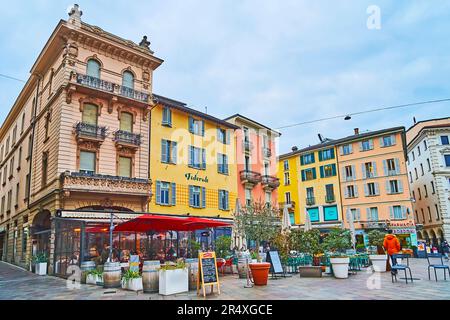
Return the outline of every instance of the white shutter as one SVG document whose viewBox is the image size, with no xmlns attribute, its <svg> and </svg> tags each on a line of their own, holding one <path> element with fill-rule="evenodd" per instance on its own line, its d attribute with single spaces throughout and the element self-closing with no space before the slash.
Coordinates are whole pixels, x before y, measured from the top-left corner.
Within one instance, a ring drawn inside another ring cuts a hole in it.
<svg viewBox="0 0 450 320">
<path fill-rule="evenodd" d="M 354 165 L 350 166 L 352 167 L 352 176 L 353 180 L 356 180 L 356 166 Z"/>
<path fill-rule="evenodd" d="M 388 173 L 387 160 L 383 160 L 383 165 L 384 175 L 387 176 L 388 176 Z"/>
<path fill-rule="evenodd" d="M 372 150 L 374 146 L 373 145 L 373 139 L 369 139 L 369 149 Z"/>
<path fill-rule="evenodd" d="M 377 171 L 377 167 L 376 162 L 372 162 L 373 172 L 374 177 L 377 177 L 378 176 Z"/>
<path fill-rule="evenodd" d="M 339 149 L 340 155 L 343 155 L 344 154 L 343 147 L 344 146 L 340 146 Z"/>
<path fill-rule="evenodd" d="M 344 192 L 344 194 L 345 198 L 349 198 L 349 194 L 348 190 L 349 186 L 346 186 Z"/>
<path fill-rule="evenodd" d="M 401 170 L 400 169 L 400 162 L 398 158 L 395 158 L 395 168 L 396 174 L 400 174 Z"/>
<path fill-rule="evenodd" d="M 364 190 L 365 196 L 368 196 L 369 195 L 368 184 L 364 184 Z"/>
<path fill-rule="evenodd" d="M 402 218 L 402 219 L 406 219 L 407 217 L 407 208 L 405 206 L 401 206 Z"/>
<path fill-rule="evenodd" d="M 379 183 L 377 182 L 374 183 L 375 187 L 375 194 L 378 195 L 380 194 L 379 189 Z"/>
<path fill-rule="evenodd" d="M 395 218 L 394 215 L 394 211 L 393 206 L 389 206 L 390 214 L 390 219 L 394 219 Z"/>
<path fill-rule="evenodd" d="M 395 134 L 391 136 L 392 145 L 395 145 L 396 143 L 396 138 Z"/>
<path fill-rule="evenodd" d="M 366 218 L 369 222 L 370 221 L 372 220 L 370 210 L 370 208 L 366 208 Z"/>
<path fill-rule="evenodd" d="M 403 188 L 403 184 L 401 180 L 398 180 L 398 189 L 399 193 L 403 193 L 404 189 Z"/>
<path fill-rule="evenodd" d="M 363 151 L 363 143 L 361 140 L 359 143 L 359 147 L 360 151 Z"/>
<path fill-rule="evenodd" d="M 386 192 L 387 194 L 391 194 L 391 192 L 390 181 L 388 180 L 386 180 Z"/>
<path fill-rule="evenodd" d="M 354 185 L 354 191 L 355 197 L 356 197 L 360 196 L 358 194 L 358 186 L 356 185 Z"/>
<path fill-rule="evenodd" d="M 351 142 L 348 146 L 349 146 L 349 152 L 352 153 L 353 153 L 353 149 L 352 144 Z"/>
<path fill-rule="evenodd" d="M 380 137 L 379 140 L 380 147 L 384 147 L 384 141 L 383 137 Z"/>
<path fill-rule="evenodd" d="M 361 167 L 362 171 L 363 179 L 366 179 L 367 175 L 366 174 L 365 164 L 363 163 L 362 162 Z"/>
</svg>

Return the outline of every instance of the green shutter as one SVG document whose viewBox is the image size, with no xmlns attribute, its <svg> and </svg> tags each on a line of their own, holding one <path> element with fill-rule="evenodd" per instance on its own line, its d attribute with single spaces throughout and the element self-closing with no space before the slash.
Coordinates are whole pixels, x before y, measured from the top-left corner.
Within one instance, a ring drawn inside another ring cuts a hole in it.
<svg viewBox="0 0 450 320">
<path fill-rule="evenodd" d="M 189 187 L 189 206 L 191 206 L 192 207 L 194 203 L 193 198 L 193 187 L 191 184 Z"/>
<path fill-rule="evenodd" d="M 335 176 L 337 175 L 336 169 L 336 165 L 334 164 L 332 164 L 332 175 Z"/>
<path fill-rule="evenodd" d="M 201 204 L 202 208 L 205 208 L 206 206 L 206 191 L 205 187 L 202 187 L 201 190 Z"/>
<path fill-rule="evenodd" d="M 334 148 L 329 149 L 331 150 L 331 158 L 329 159 L 334 159 L 335 157 L 335 153 Z"/>
<path fill-rule="evenodd" d="M 316 172 L 316 168 L 312 168 L 313 178 L 314 179 L 318 178 L 317 177 Z"/>
<path fill-rule="evenodd" d="M 306 177 L 305 170 L 303 170 L 302 169 L 301 174 L 302 181 L 306 181 Z"/>
<path fill-rule="evenodd" d="M 300 159 L 301 165 L 304 165 L 304 156 L 301 156 Z"/>
<path fill-rule="evenodd" d="M 320 177 L 323 178 L 325 177 L 325 173 L 324 166 L 320 166 Z"/>
<path fill-rule="evenodd" d="M 171 203 L 172 205 L 176 205 L 176 183 L 172 183 L 171 186 Z"/>
<path fill-rule="evenodd" d="M 322 152 L 324 151 L 320 151 L 318 152 L 319 156 L 319 161 L 322 161 L 323 160 L 323 156 Z"/>
<path fill-rule="evenodd" d="M 188 121 L 189 121 L 188 127 L 189 125 L 189 131 L 190 133 L 194 133 L 193 125 L 194 123 L 194 119 L 191 117 L 190 116 Z"/>
<path fill-rule="evenodd" d="M 160 204 L 161 202 L 161 183 L 160 181 L 156 181 L 156 204 Z"/>
</svg>

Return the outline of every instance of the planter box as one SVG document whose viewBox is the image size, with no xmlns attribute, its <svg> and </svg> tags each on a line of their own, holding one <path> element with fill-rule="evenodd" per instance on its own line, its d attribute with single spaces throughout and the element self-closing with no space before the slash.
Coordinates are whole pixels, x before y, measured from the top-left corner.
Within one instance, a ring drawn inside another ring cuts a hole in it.
<svg viewBox="0 0 450 320">
<path fill-rule="evenodd" d="M 344 279 L 348 278 L 348 273 L 350 260 L 347 256 L 346 258 L 330 258 L 330 262 L 332 265 L 334 276 L 339 279 Z"/>
<path fill-rule="evenodd" d="M 103 286 L 103 277 L 101 276 L 96 275 L 92 275 L 88 274 L 86 277 L 86 284 L 99 285 Z"/>
<path fill-rule="evenodd" d="M 375 272 L 386 272 L 386 261 L 388 257 L 387 255 L 369 255 L 369 258 L 372 263 L 372 270 Z"/>
<path fill-rule="evenodd" d="M 36 263 L 35 266 L 35 273 L 38 275 L 46 275 L 47 273 L 47 264 L 46 262 L 44 263 Z"/>
<path fill-rule="evenodd" d="M 323 271 L 321 266 L 299 266 L 299 270 L 300 276 L 301 278 L 318 277 L 322 277 L 322 273 Z"/>
<path fill-rule="evenodd" d="M 189 292 L 189 275 L 188 270 L 186 267 L 185 269 L 163 270 L 159 270 L 159 294 L 164 295 L 169 295 L 178 293 Z"/>
<path fill-rule="evenodd" d="M 140 278 L 129 279 L 128 281 L 124 279 L 122 279 L 122 288 L 127 290 L 134 291 L 141 291 L 143 290 L 143 286 L 142 277 L 138 277 Z"/>
</svg>

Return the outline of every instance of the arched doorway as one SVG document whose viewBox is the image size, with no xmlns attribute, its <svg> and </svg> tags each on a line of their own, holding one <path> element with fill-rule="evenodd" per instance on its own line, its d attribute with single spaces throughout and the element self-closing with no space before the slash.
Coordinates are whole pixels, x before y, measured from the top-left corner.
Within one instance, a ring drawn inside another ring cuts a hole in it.
<svg viewBox="0 0 450 320">
<path fill-rule="evenodd" d="M 49 257 L 50 247 L 51 223 L 51 212 L 46 210 L 41 211 L 34 217 L 31 228 L 32 242 L 32 256 L 38 253 L 45 253 L 47 257 Z"/>
<path fill-rule="evenodd" d="M 445 240 L 443 232 L 443 229 L 439 229 L 438 232 L 439 239 L 439 243 L 442 244 L 443 240 L 444 242 Z"/>
<path fill-rule="evenodd" d="M 423 240 L 425 240 L 426 244 L 429 245 L 430 243 L 430 238 L 428 233 L 425 229 L 423 232 Z"/>
<path fill-rule="evenodd" d="M 438 240 L 436 234 L 434 230 L 430 230 L 430 235 L 431 245 L 437 247 L 438 247 Z"/>
<path fill-rule="evenodd" d="M 418 230 L 417 235 L 418 240 L 423 240 L 424 239 L 421 231 L 419 231 Z"/>
</svg>

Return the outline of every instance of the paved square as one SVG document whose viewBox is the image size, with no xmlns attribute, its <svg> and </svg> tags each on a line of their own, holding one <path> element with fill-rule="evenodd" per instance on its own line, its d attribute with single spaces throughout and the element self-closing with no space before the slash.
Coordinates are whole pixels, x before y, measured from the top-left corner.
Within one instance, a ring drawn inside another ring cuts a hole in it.
<svg viewBox="0 0 450 320">
<path fill-rule="evenodd" d="M 404 300 L 413 299 L 442 300 L 450 299 L 450 279 L 444 282 L 442 270 L 438 271 L 438 283 L 434 279 L 434 275 L 432 271 L 432 281 L 428 280 L 427 269 L 427 261 L 423 259 L 410 259 L 413 277 L 421 279 L 407 284 L 400 278 L 397 283 L 392 283 L 390 273 L 376 274 L 364 269 L 346 279 L 338 279 L 328 276 L 321 278 L 301 278 L 298 274 L 291 277 L 274 280 L 270 280 L 267 286 L 262 287 L 244 288 L 246 279 L 239 279 L 237 275 L 227 275 L 221 278 L 221 295 L 210 295 L 205 299 L 219 299 L 242 300 L 252 299 L 261 300 L 287 299 L 304 300 L 320 300 L 324 299 L 341 300 L 383 300 L 400 299 Z M 203 297 L 197 296 L 195 291 L 165 297 L 158 294 L 152 294 L 136 293 L 119 289 L 105 289 L 101 287 L 81 284 L 79 289 L 67 289 L 66 280 L 51 276 L 39 276 L 2 262 L 0 262 L 0 300 L 25 300 L 29 299 L 44 300 L 167 300 L 173 299 L 194 300 L 203 300 Z M 404 276 L 400 274 L 399 278 Z"/>
</svg>

